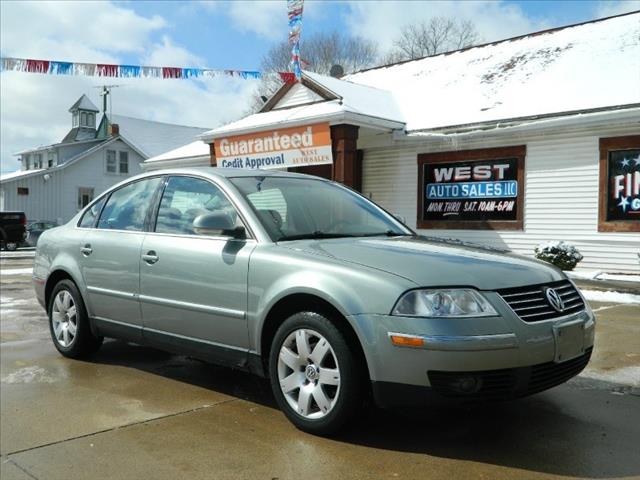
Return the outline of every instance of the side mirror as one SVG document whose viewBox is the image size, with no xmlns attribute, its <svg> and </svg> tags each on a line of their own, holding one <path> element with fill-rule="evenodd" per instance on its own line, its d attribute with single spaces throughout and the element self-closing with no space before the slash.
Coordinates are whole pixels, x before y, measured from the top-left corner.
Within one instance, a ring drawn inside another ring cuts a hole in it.
<svg viewBox="0 0 640 480">
<path fill-rule="evenodd" d="M 243 226 L 237 226 L 235 222 L 232 220 L 231 216 L 224 212 L 215 212 L 211 213 L 200 215 L 193 220 L 193 229 L 196 234 L 212 236 L 229 236 L 235 238 L 244 238 L 245 234 L 245 230 Z"/>
<path fill-rule="evenodd" d="M 395 219 L 399 221 L 404 225 L 406 225 L 406 219 L 402 216 L 398 214 L 394 213 L 392 214 Z"/>
</svg>

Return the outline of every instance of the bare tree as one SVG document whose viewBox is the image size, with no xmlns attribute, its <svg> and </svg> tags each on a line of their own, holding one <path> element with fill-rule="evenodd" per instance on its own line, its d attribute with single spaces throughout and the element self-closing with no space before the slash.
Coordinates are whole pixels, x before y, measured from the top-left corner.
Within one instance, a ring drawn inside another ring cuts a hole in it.
<svg viewBox="0 0 640 480">
<path fill-rule="evenodd" d="M 471 46 L 480 42 L 480 36 L 474 24 L 467 20 L 463 21 L 445 17 L 434 17 L 429 20 L 406 25 L 402 28 L 399 36 L 393 43 L 394 47 L 384 58 L 384 63 L 391 63 L 399 61 L 415 59 Z"/>
<path fill-rule="evenodd" d="M 329 74 L 332 65 L 340 64 L 346 73 L 374 65 L 378 55 L 377 45 L 374 41 L 358 37 L 351 37 L 336 31 L 331 32 L 321 32 L 302 38 L 300 48 L 303 69 L 323 74 Z M 286 40 L 273 46 L 262 58 L 261 71 L 288 71 L 291 58 L 291 48 Z M 281 86 L 281 82 L 275 78 L 264 78 L 259 86 L 253 108 L 254 111 L 260 108 L 263 103 L 262 97 L 270 97 Z"/>
</svg>

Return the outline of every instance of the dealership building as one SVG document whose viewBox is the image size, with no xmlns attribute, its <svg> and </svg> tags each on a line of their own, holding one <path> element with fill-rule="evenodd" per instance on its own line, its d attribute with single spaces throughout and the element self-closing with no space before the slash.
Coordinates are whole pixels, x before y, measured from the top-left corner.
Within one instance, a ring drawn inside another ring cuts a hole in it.
<svg viewBox="0 0 640 480">
<path fill-rule="evenodd" d="M 179 151 L 145 161 L 145 168 L 203 164 L 241 168 L 284 168 L 334 179 L 357 190 L 400 217 L 421 234 L 489 245 L 532 256 L 534 247 L 546 241 L 564 240 L 575 245 L 585 257 L 579 267 L 613 272 L 640 273 L 640 12 L 546 31 L 430 57 L 371 69 L 338 78 L 305 72 L 300 82 L 284 85 L 259 112 L 202 134 L 182 158 Z"/>
</svg>

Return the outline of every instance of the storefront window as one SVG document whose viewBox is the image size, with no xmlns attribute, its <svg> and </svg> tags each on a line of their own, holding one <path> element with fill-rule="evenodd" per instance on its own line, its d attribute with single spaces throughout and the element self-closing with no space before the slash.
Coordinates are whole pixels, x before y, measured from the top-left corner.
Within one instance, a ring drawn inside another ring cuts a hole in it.
<svg viewBox="0 0 640 480">
<path fill-rule="evenodd" d="M 521 230 L 523 225 L 524 165 L 526 146 L 512 147 L 432 153 L 418 155 L 418 176 L 419 186 L 417 227 L 428 229 L 480 229 Z"/>
<path fill-rule="evenodd" d="M 600 174 L 599 215 L 598 230 L 616 232 L 640 232 L 640 135 L 622 137 L 604 138 L 600 139 Z"/>
</svg>

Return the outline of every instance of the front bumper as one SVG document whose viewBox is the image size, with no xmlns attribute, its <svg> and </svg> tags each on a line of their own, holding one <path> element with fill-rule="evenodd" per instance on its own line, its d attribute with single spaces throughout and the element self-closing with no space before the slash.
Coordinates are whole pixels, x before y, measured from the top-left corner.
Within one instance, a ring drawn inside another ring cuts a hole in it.
<svg viewBox="0 0 640 480">
<path fill-rule="evenodd" d="M 405 385 L 399 389 L 415 387 L 430 387 L 443 394 L 442 385 L 437 382 L 448 374 L 455 375 L 471 372 L 478 378 L 483 372 L 511 370 L 513 378 L 519 378 L 505 396 L 517 396 L 530 390 L 523 378 L 527 377 L 526 371 L 541 365 L 567 365 L 578 357 L 588 359 L 594 342 L 595 320 L 589 308 L 577 313 L 556 319 L 529 323 L 523 321 L 498 297 L 489 299 L 500 315 L 496 317 L 451 319 L 402 317 L 383 315 L 354 315 L 350 319 L 355 325 L 363 346 L 375 392 L 386 385 Z M 564 347 L 558 338 L 559 327 L 573 326 L 574 343 L 578 344 L 569 356 L 562 357 Z M 425 339 L 422 347 L 400 347 L 391 343 L 390 334 L 416 336 Z M 584 365 L 567 378 L 579 373 Z M 541 367 L 542 376 L 548 370 Z"/>
</svg>

